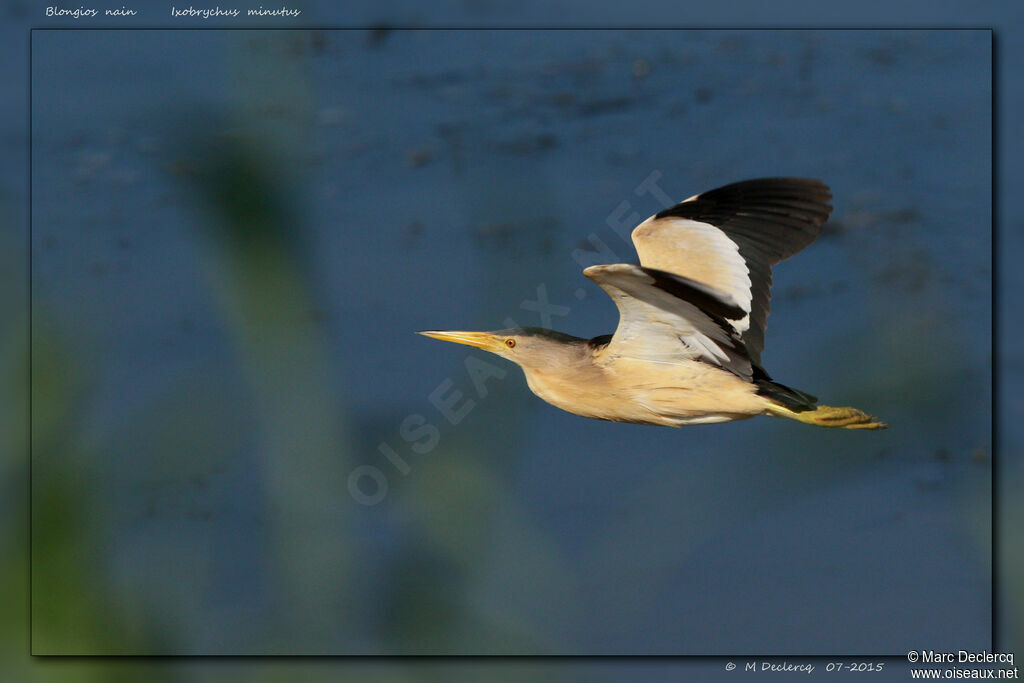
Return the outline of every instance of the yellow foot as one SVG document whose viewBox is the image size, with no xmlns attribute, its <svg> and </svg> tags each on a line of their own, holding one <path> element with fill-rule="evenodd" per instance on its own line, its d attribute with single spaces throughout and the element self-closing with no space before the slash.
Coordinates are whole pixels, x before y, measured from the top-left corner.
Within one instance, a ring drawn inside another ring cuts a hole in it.
<svg viewBox="0 0 1024 683">
<path fill-rule="evenodd" d="M 768 408 L 769 414 L 780 417 L 784 417 L 805 423 L 823 427 L 853 429 L 869 429 L 874 430 L 887 428 L 889 426 L 872 416 L 852 407 L 836 407 L 820 405 L 813 409 L 799 412 L 793 411 L 781 406 L 773 405 Z"/>
</svg>

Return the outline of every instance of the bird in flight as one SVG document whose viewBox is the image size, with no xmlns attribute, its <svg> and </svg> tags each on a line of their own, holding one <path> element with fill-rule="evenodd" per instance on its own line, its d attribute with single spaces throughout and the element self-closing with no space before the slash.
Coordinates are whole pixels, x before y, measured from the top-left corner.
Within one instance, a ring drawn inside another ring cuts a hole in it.
<svg viewBox="0 0 1024 683">
<path fill-rule="evenodd" d="M 816 397 L 775 382 L 759 364 L 769 306 L 772 265 L 800 251 L 818 236 L 832 209 L 830 189 L 819 180 L 794 178 L 763 178 L 736 183 L 696 195 L 643 221 L 631 233 L 640 264 L 593 265 L 582 271 L 611 297 L 619 311 L 620 320 L 614 334 L 584 339 L 541 328 L 516 328 L 490 332 L 424 331 L 422 335 L 480 348 L 519 364 L 532 391 L 546 402 L 574 414 L 603 420 L 672 426 L 733 421 L 761 415 L 783 417 L 818 426 L 854 429 L 880 429 L 888 426 L 856 408 L 818 405 Z"/>
</svg>

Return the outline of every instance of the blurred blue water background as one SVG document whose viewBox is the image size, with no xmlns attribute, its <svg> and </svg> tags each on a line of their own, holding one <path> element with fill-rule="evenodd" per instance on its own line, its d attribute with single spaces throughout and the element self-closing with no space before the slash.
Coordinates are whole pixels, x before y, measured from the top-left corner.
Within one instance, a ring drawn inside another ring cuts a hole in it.
<svg viewBox="0 0 1024 683">
<path fill-rule="evenodd" d="M 338 32 L 35 31 L 32 48 L 34 417 L 33 642 L 35 653 L 666 653 L 901 653 L 925 642 L 939 650 L 990 646 L 991 326 L 991 33 L 982 31 L 379 31 Z M 415 337 L 413 330 L 546 324 L 583 337 L 612 331 L 613 305 L 578 272 L 597 238 L 619 260 L 635 256 L 611 225 L 662 209 L 655 195 L 636 192 L 651 177 L 675 200 L 727 182 L 764 175 L 820 176 L 836 195 L 831 229 L 807 251 L 777 269 L 764 363 L 773 376 L 833 404 L 854 404 L 883 416 L 894 428 L 878 434 L 835 432 L 769 420 L 675 430 L 593 422 L 556 411 L 529 394 L 519 370 L 474 383 L 474 353 Z M 457 394 L 466 417 L 453 425 L 436 404 Z M 535 311 L 545 299 L 560 307 L 548 321 Z"/>
</svg>

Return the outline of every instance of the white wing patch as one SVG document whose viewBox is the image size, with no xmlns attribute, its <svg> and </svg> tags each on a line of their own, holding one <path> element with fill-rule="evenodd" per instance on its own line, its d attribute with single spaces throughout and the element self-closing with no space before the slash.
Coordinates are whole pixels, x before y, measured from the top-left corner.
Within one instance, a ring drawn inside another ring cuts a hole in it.
<svg viewBox="0 0 1024 683">
<path fill-rule="evenodd" d="M 638 359 L 656 363 L 676 363 L 698 359 L 713 363 L 742 376 L 749 376 L 751 369 L 737 332 L 722 324 L 731 323 L 720 316 L 712 317 L 697 305 L 663 288 L 665 284 L 635 265 L 614 264 L 588 267 L 583 273 L 606 291 L 619 309 L 620 322 L 606 350 L 611 356 Z M 708 297 L 717 301 L 719 306 L 742 310 L 730 295 L 716 290 L 702 283 L 662 273 L 657 277 L 673 279 L 679 289 L 685 289 L 693 297 Z"/>
<path fill-rule="evenodd" d="M 674 273 L 707 285 L 716 290 L 727 294 L 747 314 L 739 320 L 729 322 L 740 335 L 749 328 L 752 299 L 752 286 L 749 269 L 739 250 L 739 246 L 720 229 L 710 224 L 683 218 L 659 218 L 651 217 L 636 227 L 631 235 L 642 266 Z"/>
</svg>

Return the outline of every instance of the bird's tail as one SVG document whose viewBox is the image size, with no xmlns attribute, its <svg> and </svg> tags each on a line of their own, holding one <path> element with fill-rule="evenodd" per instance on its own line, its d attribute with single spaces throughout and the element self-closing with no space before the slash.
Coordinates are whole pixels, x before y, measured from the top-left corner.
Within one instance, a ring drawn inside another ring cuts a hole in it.
<svg viewBox="0 0 1024 683">
<path fill-rule="evenodd" d="M 754 382 L 757 387 L 757 393 L 766 399 L 766 410 L 769 415 L 787 418 L 822 427 L 856 429 L 869 429 L 874 430 L 887 428 L 889 426 L 872 416 L 852 407 L 835 407 L 817 404 L 816 397 L 773 381 L 761 367 L 754 366 Z"/>
<path fill-rule="evenodd" d="M 823 405 L 818 405 L 807 409 L 796 411 L 777 404 L 769 404 L 767 410 L 770 415 L 792 419 L 808 424 L 832 428 L 859 429 L 867 429 L 874 430 L 887 428 L 889 426 L 873 416 L 851 407 L 835 407 Z"/>
</svg>

